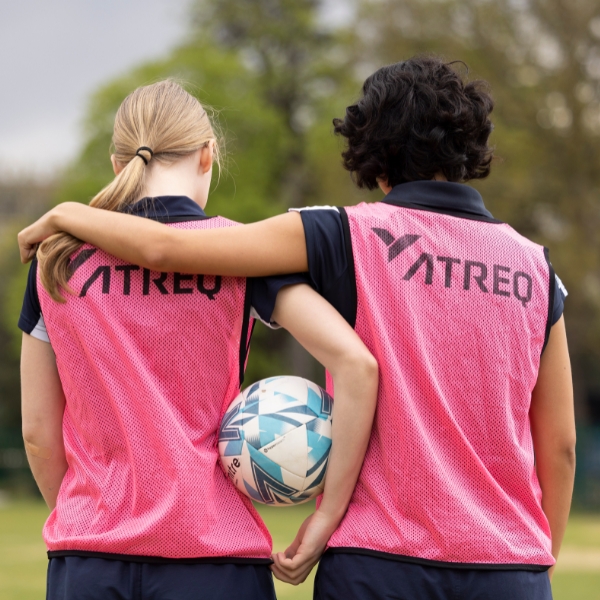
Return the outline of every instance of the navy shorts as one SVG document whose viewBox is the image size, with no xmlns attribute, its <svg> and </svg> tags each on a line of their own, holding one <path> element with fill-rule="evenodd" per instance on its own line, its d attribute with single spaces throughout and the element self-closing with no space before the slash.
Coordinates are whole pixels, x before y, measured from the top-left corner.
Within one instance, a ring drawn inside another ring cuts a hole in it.
<svg viewBox="0 0 600 600">
<path fill-rule="evenodd" d="M 48 570 L 47 600 L 232 600 L 276 600 L 272 576 L 268 565 L 242 564 L 183 564 L 179 563 L 157 564 L 131 562 L 90 557 L 70 556 L 50 559 Z"/>
<path fill-rule="evenodd" d="M 315 579 L 315 600 L 552 600 L 550 582 L 546 571 L 458 569 L 414 564 L 365 555 L 334 553 L 325 553 L 321 559 Z"/>
</svg>

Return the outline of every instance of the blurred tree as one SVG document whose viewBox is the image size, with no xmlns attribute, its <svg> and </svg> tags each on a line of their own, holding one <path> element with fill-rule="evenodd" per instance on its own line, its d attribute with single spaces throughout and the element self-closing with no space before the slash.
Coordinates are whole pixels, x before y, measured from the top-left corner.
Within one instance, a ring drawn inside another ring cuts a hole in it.
<svg viewBox="0 0 600 600">
<path fill-rule="evenodd" d="M 16 327 L 23 296 L 28 268 L 20 264 L 16 242 L 16 234 L 21 227 L 40 215 L 49 207 L 53 190 L 51 185 L 25 181 L 0 184 L 0 375 L 0 438 L 4 429 L 20 429 L 20 397 L 19 372 L 20 332 Z"/>
<path fill-rule="evenodd" d="M 207 209 L 208 214 L 221 214 L 238 221 L 249 221 L 274 215 L 284 210 L 284 205 L 278 197 L 276 181 L 281 168 L 280 160 L 286 144 L 283 125 L 277 113 L 265 104 L 256 88 L 254 77 L 242 64 L 234 52 L 220 49 L 197 36 L 187 44 L 177 49 L 165 60 L 145 65 L 102 88 L 92 98 L 85 123 L 85 145 L 80 156 L 68 171 L 57 193 L 57 202 L 71 200 L 87 202 L 114 176 L 109 159 L 114 116 L 122 100 L 137 87 L 169 76 L 177 79 L 206 105 L 218 129 L 224 130 L 219 135 L 219 143 L 224 153 L 224 161 L 218 176 L 214 177 Z M 253 340 L 253 349 L 248 367 L 247 381 L 280 372 L 286 363 L 281 358 L 281 350 L 285 343 L 281 333 L 271 336 L 259 326 Z"/>
<path fill-rule="evenodd" d="M 113 176 L 108 158 L 114 115 L 122 99 L 136 87 L 166 77 L 179 78 L 205 104 L 212 105 L 226 140 L 227 157 L 221 177 L 215 179 L 207 210 L 243 222 L 269 217 L 293 205 L 322 204 L 341 205 L 381 196 L 357 191 L 339 166 L 340 141 L 331 134 L 331 117 L 343 115 L 344 108 L 358 95 L 361 81 L 379 66 L 422 52 L 443 53 L 449 60 L 462 59 L 470 66 L 470 76 L 489 80 L 496 100 L 494 141 L 499 159 L 490 179 L 477 183 L 493 213 L 532 238 L 551 247 L 554 265 L 571 293 L 566 311 L 576 377 L 579 413 L 594 413 L 594 396 L 600 405 L 600 269 L 596 231 L 599 219 L 600 171 L 600 11 L 592 0 L 366 0 L 354 0 L 355 20 L 343 30 L 323 18 L 321 0 L 247 0 L 242 11 L 235 0 L 195 0 L 191 7 L 191 30 L 185 42 L 165 58 L 145 65 L 106 85 L 92 97 L 85 122 L 83 151 L 64 176 L 54 199 L 87 202 Z M 292 368 L 318 380 L 314 365 L 279 333 L 269 333 L 257 327 L 247 381 Z M 6 323 L 16 323 L 19 301 L 1 299 Z M 16 376 L 15 367 L 7 367 L 7 382 Z M 3 281 L 14 281 L 9 267 Z"/>
<path fill-rule="evenodd" d="M 27 268 L 18 268 L 20 265 L 15 242 L 17 230 L 14 220 L 11 225 L 5 225 L 0 239 L 0 304 L 4 310 L 0 324 L 0 431 L 5 428 L 14 429 L 20 429 L 20 400 L 19 365 L 20 337 L 17 333 L 16 328 L 20 306 L 14 307 L 12 300 L 17 289 L 22 302 L 22 294 L 25 285 Z"/>
<path fill-rule="evenodd" d="M 320 11 L 324 3 L 317 0 L 247 0 L 242 11 L 237 0 L 198 0 L 194 6 L 195 31 L 198 38 L 209 40 L 212 46 L 235 54 L 254 78 L 257 92 L 280 120 L 285 143 L 277 159 L 278 175 L 273 181 L 276 189 L 276 197 L 287 207 L 333 202 L 327 200 L 321 177 L 323 161 L 330 169 L 337 160 L 335 144 L 315 145 L 315 137 L 322 144 L 324 131 L 330 137 L 329 124 L 333 115 L 336 94 L 350 82 L 347 69 L 340 69 L 340 55 L 345 62 L 343 49 L 337 36 L 323 22 Z M 288 338 L 287 348 L 290 366 L 294 373 L 322 382 L 321 371 L 309 355 L 293 340 Z M 343 202 L 339 184 L 328 193 Z M 348 195 L 355 192 L 346 181 Z"/>
<path fill-rule="evenodd" d="M 214 118 L 221 123 L 227 152 L 223 172 L 215 180 L 206 210 L 243 222 L 253 221 L 282 212 L 288 207 L 316 203 L 345 204 L 357 195 L 348 178 L 340 177 L 338 143 L 331 134 L 330 119 L 342 109 L 340 90 L 354 87 L 346 69 L 339 69 L 339 40 L 321 25 L 319 18 L 320 3 L 313 0 L 250 0 L 242 11 L 234 0 L 201 0 L 192 5 L 192 29 L 187 41 L 163 60 L 144 65 L 102 88 L 91 100 L 84 126 L 85 142 L 80 156 L 67 171 L 56 195 L 57 202 L 72 200 L 86 202 L 112 178 L 109 151 L 114 115 L 123 98 L 136 87 L 166 77 L 175 77 L 203 102 L 214 107 Z M 284 332 L 269 333 L 260 326 L 256 328 L 246 381 L 289 370 L 322 382 L 323 376 L 313 360 Z"/>
<path fill-rule="evenodd" d="M 235 53 L 239 60 L 254 77 L 257 91 L 267 106 L 271 107 L 282 123 L 286 143 L 279 157 L 280 169 L 276 181 L 279 196 L 289 206 L 301 206 L 314 197 L 318 184 L 311 175 L 308 143 L 309 131 L 315 120 L 315 106 L 320 96 L 329 95 L 337 85 L 337 74 L 322 56 L 333 46 L 333 38 L 318 22 L 319 1 L 313 0 L 248 0 L 242 12 L 237 0 L 222 0 L 218 2 L 199 0 L 195 7 L 196 34 L 199 38 L 208 39 L 212 45 Z"/>
<path fill-rule="evenodd" d="M 597 233 L 600 219 L 600 6 L 593 0 L 362 0 L 355 15 L 353 48 L 356 76 L 362 79 L 380 65 L 398 61 L 420 52 L 436 52 L 451 60 L 461 60 L 469 65 L 469 78 L 483 78 L 490 82 L 496 103 L 493 117 L 496 127 L 493 137 L 499 159 L 489 179 L 475 184 L 482 192 L 490 209 L 497 217 L 510 223 L 527 236 L 550 247 L 554 266 L 570 292 L 566 314 L 576 384 L 577 408 L 580 417 L 595 417 L 600 420 L 600 382 L 600 239 Z"/>
</svg>

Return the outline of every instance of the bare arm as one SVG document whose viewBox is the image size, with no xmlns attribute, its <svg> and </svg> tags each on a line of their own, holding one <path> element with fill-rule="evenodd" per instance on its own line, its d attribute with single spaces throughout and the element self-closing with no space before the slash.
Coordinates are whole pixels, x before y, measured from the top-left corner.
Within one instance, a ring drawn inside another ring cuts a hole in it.
<svg viewBox="0 0 600 600">
<path fill-rule="evenodd" d="M 542 507 L 549 521 L 552 537 L 552 554 L 557 560 L 567 524 L 572 496 L 575 471 L 575 426 L 571 372 L 564 321 L 562 317 L 552 328 L 547 346 L 542 356 L 538 380 L 534 389 L 530 411 L 531 427 L 536 457 L 536 468 L 542 491 Z"/>
<path fill-rule="evenodd" d="M 62 425 L 65 403 L 64 395 L 56 366 L 55 357 L 50 344 L 39 340 L 27 334 L 23 334 L 21 361 L 22 417 L 23 436 L 28 459 L 35 480 L 49 508 L 54 510 L 59 489 L 67 469 L 63 439 Z"/>
<path fill-rule="evenodd" d="M 345 514 L 360 471 L 368 444 L 375 412 L 378 386 L 378 369 L 377 362 L 354 331 L 332 306 L 307 285 L 285 287 L 278 296 L 273 318 L 290 332 L 332 374 L 335 390 L 332 435 L 332 446 L 322 502 L 317 510 L 303 525 L 292 545 L 284 552 L 274 556 L 273 570 L 278 578 L 293 584 L 303 582 L 322 554 L 330 537 Z"/>
<path fill-rule="evenodd" d="M 38 243 L 55 233 L 64 231 L 121 259 L 156 271 L 213 274 L 236 276 L 260 276 L 308 271 L 307 256 L 303 226 L 299 213 L 289 213 L 249 225 L 208 230 L 183 230 L 167 227 L 151 220 L 95 208 L 76 203 L 64 203 L 54 208 L 18 235 L 22 262 L 27 262 L 33 258 Z"/>
</svg>

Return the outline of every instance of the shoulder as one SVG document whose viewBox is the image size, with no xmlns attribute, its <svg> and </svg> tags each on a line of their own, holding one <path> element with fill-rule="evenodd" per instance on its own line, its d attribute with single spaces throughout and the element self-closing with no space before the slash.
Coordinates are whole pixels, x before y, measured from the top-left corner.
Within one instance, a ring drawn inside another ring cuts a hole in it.
<svg viewBox="0 0 600 600">
<path fill-rule="evenodd" d="M 326 206 L 312 206 L 314 207 L 292 208 L 289 212 L 298 212 L 301 216 L 302 221 L 307 237 L 307 244 L 309 241 L 308 236 L 332 236 L 335 238 L 343 234 L 342 221 L 342 213 L 338 207 Z"/>
<path fill-rule="evenodd" d="M 546 262 L 550 263 L 549 256 L 549 250 L 544 246 L 534 241 L 515 230 L 509 223 L 500 223 L 494 226 L 498 227 L 505 239 L 508 239 L 522 248 L 536 256 L 540 257 L 543 255 Z"/>
<path fill-rule="evenodd" d="M 312 287 L 337 309 L 348 322 L 353 325 L 356 312 L 355 291 L 356 282 L 354 278 L 352 250 L 344 220 L 345 210 L 341 208 L 326 206 L 318 206 L 299 209 L 292 209 L 300 213 L 305 233 L 310 281 Z"/>
<path fill-rule="evenodd" d="M 551 324 L 552 326 L 559 320 L 563 313 L 565 300 L 568 295 L 568 292 L 559 276 L 555 274 L 554 277 L 554 294 L 552 307 Z"/>
<path fill-rule="evenodd" d="M 192 217 L 188 216 L 171 219 L 166 225 L 172 228 L 179 229 L 212 229 L 232 227 L 241 225 L 243 224 L 220 216 L 208 216 L 204 215 L 202 216 Z"/>
<path fill-rule="evenodd" d="M 309 275 L 306 273 L 295 273 L 297 274 L 282 275 L 252 278 L 247 279 L 250 292 L 251 314 L 253 318 L 258 319 L 268 326 L 274 328 L 279 326 L 272 321 L 272 316 L 279 291 L 286 286 L 301 284 L 306 284 L 310 285 Z"/>
<path fill-rule="evenodd" d="M 558 291 L 563 299 L 567 297 L 568 296 L 568 292 L 565 286 L 560 278 L 556 273 L 555 276 L 556 287 Z"/>
<path fill-rule="evenodd" d="M 241 223 L 218 215 L 216 216 L 210 216 L 195 222 L 202 223 L 201 227 L 213 228 L 226 227 L 239 226 L 243 224 Z"/>
<path fill-rule="evenodd" d="M 340 276 L 347 266 L 347 262 L 344 227 L 340 210 L 336 207 L 326 206 L 317 206 L 291 210 L 300 213 L 305 234 L 309 268 L 310 274 L 314 281 L 321 290 Z"/>
<path fill-rule="evenodd" d="M 301 213 L 315 211 L 331 211 L 335 212 L 339 214 L 340 211 L 338 207 L 334 206 L 326 205 L 315 205 L 315 206 L 295 208 L 288 209 L 292 212 L 299 212 Z"/>
<path fill-rule="evenodd" d="M 21 312 L 19 317 L 18 326 L 23 332 L 43 341 L 49 342 L 49 340 L 43 318 L 37 287 L 37 260 L 33 260 L 29 270 Z"/>
</svg>

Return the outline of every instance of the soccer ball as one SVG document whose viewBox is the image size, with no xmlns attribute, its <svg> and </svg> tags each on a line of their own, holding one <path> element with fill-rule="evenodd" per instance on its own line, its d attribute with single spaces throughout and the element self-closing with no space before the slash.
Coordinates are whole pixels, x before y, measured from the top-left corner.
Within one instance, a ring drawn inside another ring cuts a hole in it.
<svg viewBox="0 0 600 600">
<path fill-rule="evenodd" d="M 280 376 L 259 381 L 242 392 L 234 399 L 223 418 L 219 432 L 219 451 L 224 470 L 236 487 L 254 501 L 275 506 L 285 506 L 303 503 L 322 493 L 331 444 L 332 398 L 327 392 L 315 384 L 303 378 L 290 376 Z"/>
</svg>

